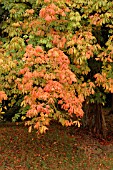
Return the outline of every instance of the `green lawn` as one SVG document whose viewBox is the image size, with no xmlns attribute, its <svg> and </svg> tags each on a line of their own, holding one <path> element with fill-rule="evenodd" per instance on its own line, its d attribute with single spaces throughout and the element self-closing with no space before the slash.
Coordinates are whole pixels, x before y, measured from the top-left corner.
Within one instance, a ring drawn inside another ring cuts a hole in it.
<svg viewBox="0 0 113 170">
<path fill-rule="evenodd" d="M 21 124 L 18 125 L 18 126 L 13 123 L 5 123 L 0 125 L 0 170 L 113 170 L 113 143 L 112 139 L 109 143 L 105 141 L 100 141 L 94 138 L 90 135 L 83 132 L 82 129 L 79 133 L 74 127 L 66 129 L 57 124 L 52 124 L 48 132 L 44 135 L 38 136 L 35 131 L 31 133 L 28 133 L 28 129 Z M 70 132 L 73 130 L 73 133 Z"/>
</svg>

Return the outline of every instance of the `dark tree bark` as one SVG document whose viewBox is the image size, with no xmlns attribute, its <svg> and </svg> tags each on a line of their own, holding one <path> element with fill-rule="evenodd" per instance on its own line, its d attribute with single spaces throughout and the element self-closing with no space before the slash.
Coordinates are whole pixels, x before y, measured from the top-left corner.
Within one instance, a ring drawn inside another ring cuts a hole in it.
<svg viewBox="0 0 113 170">
<path fill-rule="evenodd" d="M 111 95 L 111 108 L 108 114 L 109 115 L 113 114 L 113 92 Z"/>
<path fill-rule="evenodd" d="M 113 112 L 113 94 L 112 92 L 111 103 L 111 109 Z"/>
<path fill-rule="evenodd" d="M 107 133 L 107 129 L 104 115 L 102 111 L 102 104 L 98 103 L 89 103 L 85 102 L 84 105 L 84 112 L 85 114 L 83 120 L 83 126 L 86 128 L 94 134 L 99 137 L 103 137 L 106 138 Z"/>
<path fill-rule="evenodd" d="M 110 102 L 110 110 L 108 114 L 108 116 L 112 114 L 113 114 L 113 93 L 111 93 Z"/>
</svg>

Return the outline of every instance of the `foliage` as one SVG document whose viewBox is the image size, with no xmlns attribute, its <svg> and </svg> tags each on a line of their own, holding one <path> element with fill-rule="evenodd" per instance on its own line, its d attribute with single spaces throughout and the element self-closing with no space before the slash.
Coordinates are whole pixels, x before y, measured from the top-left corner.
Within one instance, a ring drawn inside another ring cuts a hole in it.
<svg viewBox="0 0 113 170">
<path fill-rule="evenodd" d="M 2 26 L 3 34 L 1 48 L 2 52 L 0 53 L 1 57 L 0 74 L 1 77 L 0 82 L 0 88 L 2 95 L 1 99 L 6 100 L 6 96 L 7 94 L 9 107 L 17 104 L 22 106 L 21 111 L 24 120 L 27 116 L 30 120 L 26 123 L 30 126 L 29 131 L 31 131 L 31 124 L 42 133 L 46 130 L 50 120 L 55 119 L 59 120 L 64 125 L 68 126 L 74 124 L 72 123 L 78 124 L 79 117 L 83 116 L 82 105 L 83 101 L 87 98 L 92 102 L 104 103 L 105 99 L 104 92 L 113 92 L 113 37 L 113 3 L 108 0 L 104 1 L 100 0 L 100 1 L 95 0 L 89 1 L 81 0 L 83 1 L 63 0 L 59 1 L 53 0 L 23 0 L 19 1 L 15 0 L 1 0 L 0 2 L 5 9 L 10 13 L 6 20 L 2 22 Z M 2 109 L 4 106 L 2 102 Z"/>
<path fill-rule="evenodd" d="M 30 124 L 34 124 L 35 121 L 36 123 L 35 128 L 40 129 L 40 131 L 45 131 L 46 127 L 41 125 L 48 125 L 50 120 L 53 119 L 51 118 L 57 119 L 64 125 L 69 126 L 73 124 L 72 120 L 68 121 L 69 117 L 73 115 L 74 113 L 78 118 L 78 116 L 82 117 L 83 115 L 82 106 L 83 98 L 81 98 L 81 96 L 76 97 L 74 83 L 76 83 L 76 78 L 74 73 L 72 73 L 69 67 L 69 63 L 70 63 L 68 58 L 62 51 L 57 48 L 53 48 L 47 52 L 44 52 L 40 46 L 35 47 L 34 49 L 31 45 L 27 45 L 26 52 L 23 59 L 24 60 L 24 64 L 23 69 L 20 70 L 19 75 L 23 75 L 21 77 L 16 80 L 16 82 L 18 85 L 18 89 L 24 93 L 26 95 L 25 96 L 22 104 L 25 108 L 28 104 L 30 107 L 26 115 L 28 117 L 34 119 L 31 121 L 27 123 Z M 62 112 L 59 111 L 62 110 Z"/>
</svg>

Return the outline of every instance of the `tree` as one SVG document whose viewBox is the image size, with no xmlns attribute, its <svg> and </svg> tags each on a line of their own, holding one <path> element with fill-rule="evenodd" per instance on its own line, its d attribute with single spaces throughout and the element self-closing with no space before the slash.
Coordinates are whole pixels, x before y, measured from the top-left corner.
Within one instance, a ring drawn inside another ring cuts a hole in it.
<svg viewBox="0 0 113 170">
<path fill-rule="evenodd" d="M 33 126 L 43 132 L 47 129 L 46 125 L 48 125 L 50 120 L 55 119 L 59 120 L 64 125 L 71 125 L 75 123 L 78 124 L 79 117 L 83 116 L 83 110 L 85 114 L 83 122 L 84 126 L 91 127 L 96 132 L 105 134 L 106 130 L 104 116 L 101 111 L 102 104 L 105 103 L 105 92 L 112 92 L 113 86 L 112 68 L 113 44 L 113 30 L 112 32 L 113 24 L 112 22 L 113 16 L 112 12 L 113 4 L 110 0 L 102 1 L 93 0 L 89 2 L 84 0 L 80 1 L 66 0 L 59 1 L 53 0 L 35 1 L 31 0 L 27 1 L 23 0 L 17 2 L 14 0 L 5 1 L 7 0 L 2 0 L 2 4 L 9 13 L 10 17 L 5 21 L 2 27 L 3 32 L 7 33 L 6 41 L 2 46 L 4 51 L 3 56 L 3 63 L 2 67 L 5 63 L 5 56 L 10 59 L 12 64 L 18 63 L 13 70 L 11 66 L 9 70 L 9 61 L 7 64 L 8 71 L 7 69 L 8 80 L 12 75 L 16 77 L 11 80 L 15 83 L 12 88 L 8 81 L 5 82 L 13 89 L 13 95 L 18 85 L 17 96 L 21 96 L 22 113 L 24 114 L 23 118 L 28 117 L 31 119 L 26 123 L 30 125 L 30 131 L 33 124 Z M 4 70 L 2 69 L 0 73 L 3 77 L 2 83 L 7 75 L 3 74 Z M 1 89 L 8 95 L 7 88 L 3 85 Z M 97 112 L 92 114 L 92 107 L 95 107 Z M 11 95 L 10 102 L 16 98 Z M 16 73 L 13 72 L 16 68 Z M 12 93 L 9 89 L 10 94 Z"/>
</svg>

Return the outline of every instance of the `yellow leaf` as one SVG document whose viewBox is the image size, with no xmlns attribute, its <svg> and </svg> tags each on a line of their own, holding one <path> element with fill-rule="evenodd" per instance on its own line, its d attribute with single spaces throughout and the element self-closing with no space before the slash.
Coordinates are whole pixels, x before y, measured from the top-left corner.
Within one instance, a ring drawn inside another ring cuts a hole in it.
<svg viewBox="0 0 113 170">
<path fill-rule="evenodd" d="M 25 120 L 26 118 L 27 117 L 23 116 L 22 115 L 21 120 Z"/>
<path fill-rule="evenodd" d="M 78 125 L 76 126 L 80 127 L 80 122 L 78 121 L 74 121 L 73 124 Z"/>
<path fill-rule="evenodd" d="M 4 63 L 3 62 L 2 58 L 1 60 L 0 58 L 0 64 Z"/>
<path fill-rule="evenodd" d="M 42 134 L 46 132 L 46 130 L 47 130 L 49 129 L 45 126 L 43 126 L 39 128 L 40 133 Z"/>
<path fill-rule="evenodd" d="M 28 131 L 30 134 L 32 130 L 32 126 L 30 126 L 28 130 Z"/>
</svg>

